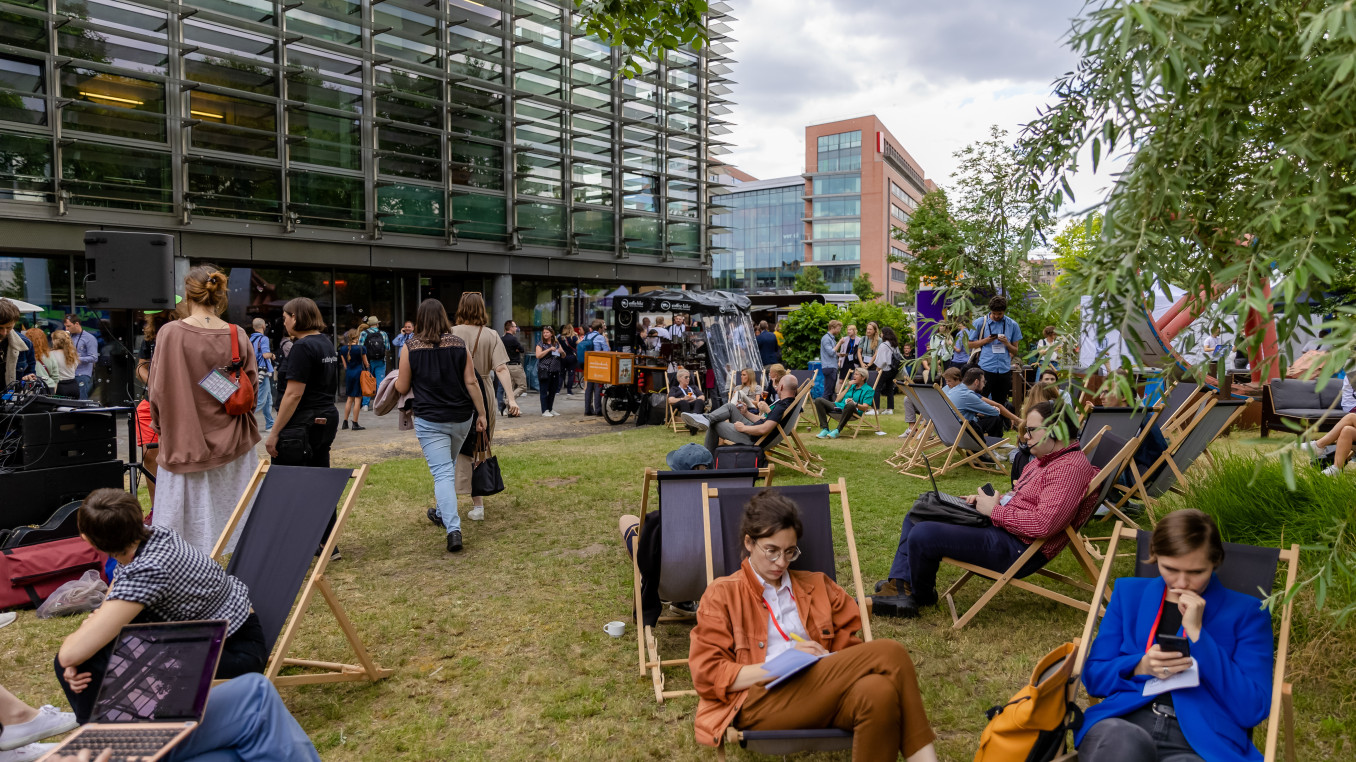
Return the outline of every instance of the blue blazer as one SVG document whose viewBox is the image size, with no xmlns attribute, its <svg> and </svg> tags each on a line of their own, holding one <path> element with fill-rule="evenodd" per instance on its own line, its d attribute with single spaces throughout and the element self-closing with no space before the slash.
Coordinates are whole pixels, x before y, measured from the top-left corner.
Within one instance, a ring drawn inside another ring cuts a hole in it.
<svg viewBox="0 0 1356 762">
<path fill-rule="evenodd" d="M 1264 759 L 1249 737 L 1252 728 L 1267 718 L 1270 707 L 1274 650 L 1270 615 L 1254 597 L 1226 589 L 1215 575 L 1202 595 L 1206 602 L 1200 639 L 1191 645 L 1191 654 L 1198 662 L 1201 680 L 1197 687 L 1172 691 L 1173 704 L 1186 739 L 1196 753 L 1208 762 L 1235 762 Z M 1086 711 L 1084 723 L 1075 736 L 1076 746 L 1093 725 L 1103 719 L 1124 716 L 1152 702 L 1141 693 L 1149 677 L 1132 675 L 1144 654 L 1165 590 L 1165 581 L 1158 577 L 1119 579 L 1081 676 L 1089 695 L 1106 699 Z"/>
</svg>

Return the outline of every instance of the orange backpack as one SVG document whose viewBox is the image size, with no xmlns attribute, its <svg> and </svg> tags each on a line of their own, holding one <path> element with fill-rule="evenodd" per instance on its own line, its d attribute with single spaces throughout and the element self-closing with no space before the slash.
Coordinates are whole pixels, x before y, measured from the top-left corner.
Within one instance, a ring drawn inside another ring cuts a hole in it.
<svg viewBox="0 0 1356 762">
<path fill-rule="evenodd" d="M 1049 762 L 1064 752 L 1067 732 L 1082 725 L 1082 712 L 1072 701 L 1073 691 L 1070 683 L 1078 644 L 1076 640 L 1058 647 L 1041 659 L 1034 669 L 1030 681 L 1006 704 L 993 707 L 986 711 L 989 721 L 982 733 L 974 762 Z"/>
</svg>

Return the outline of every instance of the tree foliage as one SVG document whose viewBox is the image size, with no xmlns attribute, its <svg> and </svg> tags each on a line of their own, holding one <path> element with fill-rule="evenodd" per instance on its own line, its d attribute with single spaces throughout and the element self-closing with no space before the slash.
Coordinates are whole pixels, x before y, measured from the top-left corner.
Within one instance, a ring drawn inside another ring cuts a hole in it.
<svg viewBox="0 0 1356 762">
<path fill-rule="evenodd" d="M 842 320 L 845 326 L 851 324 L 857 325 L 860 335 L 864 335 L 868 322 L 876 322 L 879 326 L 892 328 L 901 342 L 912 337 L 913 331 L 907 313 L 900 307 L 880 301 L 859 301 L 847 304 L 842 310 Z"/>
<path fill-rule="evenodd" d="M 855 277 L 851 285 L 852 292 L 860 299 L 864 301 L 871 301 L 877 299 L 883 295 L 882 292 L 876 291 L 869 273 L 862 272 Z"/>
<path fill-rule="evenodd" d="M 951 215 L 949 200 L 945 190 L 939 188 L 925 194 L 914 211 L 908 226 L 902 232 L 897 230 L 893 237 L 904 242 L 912 256 L 907 259 L 899 259 L 891 253 L 891 260 L 905 264 L 908 290 L 917 292 L 923 280 L 938 284 L 952 284 L 955 280 L 947 265 L 959 258 L 962 248 L 960 234 Z"/>
<path fill-rule="evenodd" d="M 1101 237 L 1103 220 L 1100 212 L 1093 212 L 1083 217 L 1068 220 L 1053 239 L 1052 247 L 1057 259 L 1057 264 L 1061 271 L 1055 284 L 1062 287 L 1075 271 L 1082 268 L 1096 242 Z"/>
<path fill-rule="evenodd" d="M 827 331 L 828 324 L 831 320 L 843 318 L 842 312 L 835 304 L 805 303 L 797 309 L 789 313 L 778 321 L 777 328 L 783 338 L 781 350 L 784 365 L 789 368 L 807 368 L 810 361 L 819 359 L 819 341 Z"/>
<path fill-rule="evenodd" d="M 623 51 L 622 72 L 630 78 L 643 73 L 645 63 L 657 63 L 667 51 L 687 45 L 697 51 L 706 46 L 709 40 L 703 17 L 709 6 L 708 0 L 575 0 L 575 7 L 581 12 L 583 29 Z"/>
<path fill-rule="evenodd" d="M 813 266 L 805 266 L 800 268 L 796 275 L 793 287 L 793 291 L 821 294 L 829 292 L 829 287 L 820 268 Z"/>
<path fill-rule="evenodd" d="M 1128 163 L 1103 205 L 1104 229 L 1061 289 L 1061 309 L 1071 313 L 1080 294 L 1091 294 L 1108 309 L 1098 310 L 1097 332 L 1123 327 L 1140 310 L 1146 294 L 1166 282 L 1208 296 L 1215 284 L 1237 286 L 1217 300 L 1224 314 L 1266 313 L 1274 298 L 1288 306 L 1275 320 L 1282 346 L 1310 316 L 1302 296 L 1341 284 L 1340 265 L 1353 263 L 1353 227 L 1356 217 L 1356 6 L 1340 0 L 1271 0 L 1265 3 L 1222 4 L 1197 0 L 1170 2 L 1111 0 L 1091 8 L 1074 23 L 1069 42 L 1081 59 L 1077 69 L 1055 83 L 1055 102 L 1027 127 L 1018 144 L 1036 207 L 1028 237 L 1054 230 L 1059 209 L 1074 198 L 1067 180 L 1086 150 L 1094 168 L 1117 151 L 1129 153 Z M 1350 354 L 1356 337 L 1356 321 L 1345 319 L 1330 324 L 1333 363 Z"/>
</svg>

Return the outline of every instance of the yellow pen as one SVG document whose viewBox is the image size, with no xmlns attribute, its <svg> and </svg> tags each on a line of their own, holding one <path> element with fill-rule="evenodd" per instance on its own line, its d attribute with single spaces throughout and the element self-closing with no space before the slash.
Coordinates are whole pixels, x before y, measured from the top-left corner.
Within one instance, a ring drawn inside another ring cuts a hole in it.
<svg viewBox="0 0 1356 762">
<path fill-rule="evenodd" d="M 803 643 L 808 642 L 795 633 L 790 633 L 790 637 L 797 642 Z"/>
</svg>

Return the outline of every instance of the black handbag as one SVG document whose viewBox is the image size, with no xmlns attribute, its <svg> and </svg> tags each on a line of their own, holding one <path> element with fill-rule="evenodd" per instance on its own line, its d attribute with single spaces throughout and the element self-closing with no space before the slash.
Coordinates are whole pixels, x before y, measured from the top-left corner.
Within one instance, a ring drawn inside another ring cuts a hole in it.
<svg viewBox="0 0 1356 762">
<path fill-rule="evenodd" d="M 986 528 L 992 526 L 992 520 L 972 508 L 961 509 L 942 501 L 935 492 L 924 492 L 918 497 L 908 515 L 916 521 L 931 521 L 978 528 Z"/>
<path fill-rule="evenodd" d="M 473 460 L 472 485 L 472 497 L 480 497 L 493 495 L 503 491 L 505 487 L 496 457 L 492 453 L 488 439 L 483 432 L 477 434 L 477 446 Z"/>
</svg>

